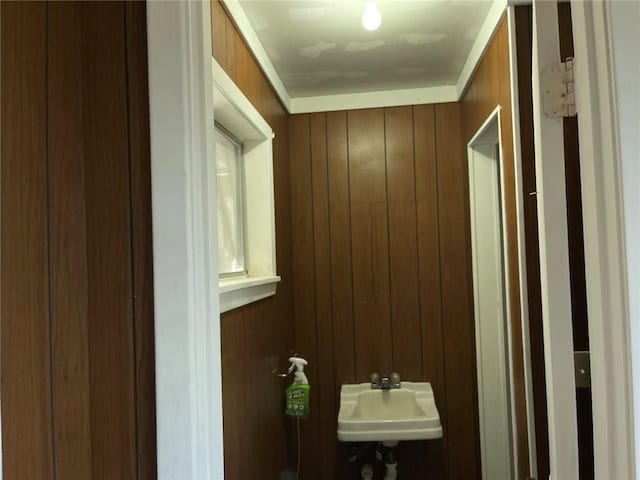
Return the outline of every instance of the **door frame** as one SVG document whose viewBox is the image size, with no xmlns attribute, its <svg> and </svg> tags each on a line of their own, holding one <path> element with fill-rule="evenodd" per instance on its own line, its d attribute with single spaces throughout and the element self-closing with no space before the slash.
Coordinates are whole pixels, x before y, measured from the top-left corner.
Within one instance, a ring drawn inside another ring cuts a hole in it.
<svg viewBox="0 0 640 480">
<path fill-rule="evenodd" d="M 557 2 L 553 0 L 534 0 L 532 11 L 533 54 L 532 63 L 532 81 L 537 210 L 538 214 L 541 299 L 549 439 L 550 478 L 568 480 L 579 479 L 577 417 L 573 360 L 573 339 L 566 192 L 563 127 L 563 118 L 550 118 L 544 114 L 543 101 L 543 73 L 547 68 L 560 62 L 559 33 Z"/>
<path fill-rule="evenodd" d="M 478 285 L 476 254 L 475 216 L 473 213 L 475 209 L 475 189 L 473 181 L 477 148 L 481 144 L 479 140 L 494 123 L 497 128 L 497 138 L 491 144 L 498 145 L 498 158 L 495 159 L 497 176 L 497 182 L 499 186 L 499 210 L 500 218 L 499 233 L 501 258 L 500 270 L 503 276 L 502 280 L 504 320 L 503 331 L 506 342 L 504 346 L 504 355 L 507 390 L 508 431 L 511 443 L 510 473 L 515 478 L 517 474 L 518 456 L 529 454 L 518 451 L 516 439 L 518 434 L 516 418 L 514 387 L 513 348 L 511 304 L 511 298 L 508 293 L 511 289 L 509 270 L 507 236 L 504 163 L 502 143 L 503 139 L 501 124 L 502 108 L 499 104 L 489 115 L 467 143 L 467 160 L 469 176 L 469 196 L 470 202 L 471 240 L 474 301 L 474 318 L 476 337 L 476 347 L 477 365 L 481 364 L 480 354 L 481 350 L 479 326 L 476 316 L 479 311 Z M 478 394 L 479 426 L 482 435 L 485 407 L 479 391 Z M 485 442 L 481 435 L 480 441 L 481 451 L 482 476 L 486 479 L 484 462 L 485 448 Z M 480 390 L 480 369 L 476 374 L 478 378 L 478 390 Z"/>
<path fill-rule="evenodd" d="M 595 478 L 636 478 L 630 322 L 622 191 L 619 133 L 613 65 L 609 2 L 589 2 L 571 0 L 573 35 L 575 54 L 574 71 L 576 103 L 578 114 L 586 280 L 589 325 Z M 565 418 L 576 418 L 565 405 L 574 388 L 567 388 L 567 384 L 574 385 L 572 358 L 570 367 L 546 358 L 548 394 L 551 478 L 577 478 L 577 443 L 574 428 Z M 534 8 L 546 8 L 549 14 L 533 33 L 545 41 L 557 31 L 557 2 L 533 0 Z M 570 341 L 565 321 L 559 320 L 563 324 L 562 345 L 551 345 L 550 339 L 546 339 L 545 357 L 549 356 L 548 348 L 568 361 Z M 540 227 L 540 240 L 557 249 L 561 239 L 555 226 L 550 235 Z M 534 121 L 536 131 L 542 129 L 554 120 L 538 116 Z M 562 416 L 552 416 L 552 408 L 559 405 Z M 556 16 L 553 22 L 551 3 Z M 541 147 L 548 148 L 548 139 Z M 549 329 L 548 317 L 544 328 Z M 544 257 L 541 249 L 541 268 Z"/>
<path fill-rule="evenodd" d="M 223 453 L 220 321 L 217 267 L 217 229 L 215 213 L 216 192 L 214 142 L 211 14 L 210 1 L 147 2 L 152 198 L 154 269 L 157 439 L 158 479 L 220 480 L 224 478 Z"/>
<path fill-rule="evenodd" d="M 594 443 L 595 478 L 636 478 L 634 440 L 634 426 L 631 339 L 622 190 L 619 132 L 613 63 L 609 2 L 587 2 L 571 0 L 575 58 L 574 70 L 576 101 L 578 114 L 587 296 L 589 327 Z"/>
<path fill-rule="evenodd" d="M 222 412 L 219 313 L 217 281 L 206 281 L 216 271 L 215 228 L 205 216 L 215 196 L 215 182 L 210 180 L 205 161 L 213 153 L 210 63 L 211 30 L 209 1 L 197 2 L 151 2 L 147 3 L 153 203 L 158 447 L 158 478 L 223 478 Z M 571 0 L 574 32 L 576 93 L 579 115 L 586 274 L 590 336 L 596 478 L 635 478 L 630 334 L 617 124 L 612 66 L 610 28 L 607 2 L 586 2 Z"/>
</svg>

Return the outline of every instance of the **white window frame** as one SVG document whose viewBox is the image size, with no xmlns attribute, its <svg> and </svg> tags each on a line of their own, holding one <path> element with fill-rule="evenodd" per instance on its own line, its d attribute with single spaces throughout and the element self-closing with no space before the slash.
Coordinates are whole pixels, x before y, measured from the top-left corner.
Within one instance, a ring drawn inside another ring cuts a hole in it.
<svg viewBox="0 0 640 480">
<path fill-rule="evenodd" d="M 237 139 L 222 126 L 216 122 L 214 128 L 215 132 L 214 137 L 218 136 L 223 138 L 235 147 L 236 177 L 237 175 L 235 188 L 236 204 L 235 213 L 238 218 L 236 220 L 236 242 L 239 247 L 237 254 L 238 268 L 232 271 L 222 271 L 222 266 L 219 267 L 219 279 L 228 279 L 233 278 L 246 277 L 247 271 L 245 266 L 246 252 L 245 229 L 245 204 L 244 165 L 244 155 L 242 142 Z M 218 139 L 216 139 L 216 150 L 218 143 Z M 218 240 L 220 237 L 220 230 L 218 233 Z M 216 165 L 217 159 L 218 152 L 216 152 Z M 223 264 L 221 259 L 219 265 Z M 217 211 L 219 214 L 219 204 Z M 218 193 L 221 191 L 217 189 Z"/>
<path fill-rule="evenodd" d="M 243 144 L 243 154 L 244 196 L 243 200 L 245 217 L 244 232 L 246 276 L 219 278 L 220 310 L 224 312 L 275 295 L 277 283 L 281 280 L 276 271 L 275 203 L 274 197 L 273 162 L 273 130 L 220 65 L 212 57 L 213 98 L 215 119 L 226 131 Z"/>
</svg>

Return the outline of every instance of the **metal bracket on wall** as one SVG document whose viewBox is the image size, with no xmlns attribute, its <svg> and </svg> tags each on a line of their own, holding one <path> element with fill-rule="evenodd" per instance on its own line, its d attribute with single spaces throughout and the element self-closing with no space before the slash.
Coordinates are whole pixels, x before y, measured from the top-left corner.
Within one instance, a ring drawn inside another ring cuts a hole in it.
<svg viewBox="0 0 640 480">
<path fill-rule="evenodd" d="M 574 354 L 574 360 L 575 378 L 576 388 L 590 388 L 591 384 L 590 373 L 590 351 L 575 351 Z"/>
<path fill-rule="evenodd" d="M 551 65 L 542 72 L 543 109 L 546 116 L 553 118 L 570 117 L 576 116 L 576 104 L 575 102 L 573 57 L 569 57 L 566 61 Z"/>
</svg>

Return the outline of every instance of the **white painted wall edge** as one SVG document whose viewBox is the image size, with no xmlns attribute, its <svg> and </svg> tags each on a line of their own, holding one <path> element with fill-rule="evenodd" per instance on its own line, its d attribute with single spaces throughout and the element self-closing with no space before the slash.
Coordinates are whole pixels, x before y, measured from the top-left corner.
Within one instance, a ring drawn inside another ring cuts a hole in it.
<svg viewBox="0 0 640 480">
<path fill-rule="evenodd" d="M 638 294 L 628 290 L 622 190 L 623 186 L 615 87 L 615 74 L 613 70 L 612 35 L 609 14 L 609 2 L 587 2 L 571 0 L 575 55 L 574 70 L 576 100 L 578 115 L 586 281 L 588 306 L 594 446 L 595 478 L 637 478 L 637 466 L 634 460 L 634 424 L 631 337 L 629 310 L 629 295 Z M 637 58 L 632 46 L 625 63 Z M 629 45 L 618 45 L 617 48 L 629 49 Z M 633 135 L 638 136 L 637 124 Z M 635 30 L 630 38 L 637 38 Z M 629 207 L 637 210 L 637 204 Z"/>
<path fill-rule="evenodd" d="M 526 252 L 525 217 L 524 208 L 525 196 L 530 192 L 524 192 L 522 166 L 522 151 L 520 131 L 520 116 L 517 59 L 517 41 L 514 6 L 509 5 L 507 12 L 509 28 L 509 45 L 512 121 L 514 156 L 514 167 L 516 194 L 516 216 L 520 294 L 520 304 L 523 356 L 528 442 L 529 474 L 531 478 L 538 478 L 535 420 L 533 389 L 529 315 Z"/>
<path fill-rule="evenodd" d="M 507 4 L 507 0 L 494 0 L 492 5 L 469 54 L 456 84 L 457 96 L 457 101 L 462 99 L 471 80 L 495 34 L 502 17 L 506 10 Z"/>
<path fill-rule="evenodd" d="M 443 103 L 460 101 L 488 46 L 507 7 L 507 0 L 494 0 L 487 16 L 484 21 L 479 34 L 468 56 L 464 66 L 454 86 L 444 86 L 355 93 L 351 94 L 308 97 L 291 97 L 266 52 L 241 5 L 239 0 L 222 0 L 231 17 L 284 106 L 290 114 L 397 106 L 421 104 Z M 416 96 L 417 100 L 409 101 L 411 95 Z M 394 95 L 400 103 L 393 103 Z M 330 109 L 324 105 L 331 105 Z"/>
<path fill-rule="evenodd" d="M 147 6 L 153 234 L 156 373 L 157 469 L 159 480 L 220 480 L 224 479 L 223 458 L 220 334 L 216 238 L 215 204 L 216 190 L 214 158 L 210 2 L 149 2 Z"/>
<path fill-rule="evenodd" d="M 288 92 L 258 37 L 240 3 L 239 0 L 222 0 L 232 18 L 256 59 L 287 111 L 291 112 L 291 100 Z"/>
<path fill-rule="evenodd" d="M 632 359 L 631 371 L 633 376 L 632 404 L 634 409 L 635 439 L 635 466 L 640 465 L 640 294 L 640 249 L 640 211 L 637 207 L 640 203 L 640 163 L 638 155 L 640 151 L 640 91 L 637 86 L 637 82 L 640 77 L 640 59 L 637 54 L 640 44 L 640 40 L 637 34 L 637 27 L 640 23 L 640 2 L 608 2 L 607 7 L 612 45 L 612 66 L 616 93 L 617 121 L 619 136 L 620 173 L 622 178 L 624 220 L 626 240 L 626 263 L 628 302 L 628 320 L 630 332 Z M 634 474 L 634 470 L 630 470 L 630 475 Z"/>
<path fill-rule="evenodd" d="M 352 94 L 319 96 L 315 97 L 300 97 L 291 99 L 290 114 L 321 112 L 397 106 L 454 102 L 458 100 L 456 86 L 441 86 L 439 87 L 432 87 L 383 91 L 365 92 Z"/>
</svg>

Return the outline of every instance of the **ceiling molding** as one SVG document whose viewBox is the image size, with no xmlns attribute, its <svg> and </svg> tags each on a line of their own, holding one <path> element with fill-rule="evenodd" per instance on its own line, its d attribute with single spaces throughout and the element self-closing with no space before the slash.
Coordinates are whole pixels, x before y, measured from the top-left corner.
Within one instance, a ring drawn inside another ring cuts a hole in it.
<svg viewBox="0 0 640 480">
<path fill-rule="evenodd" d="M 458 100 L 462 99 L 464 94 L 490 43 L 505 12 L 507 7 L 507 0 L 494 0 L 494 1 L 468 56 L 457 82 L 457 92 Z"/>
<path fill-rule="evenodd" d="M 238 0 L 223 0 L 224 5 L 242 36 L 274 89 L 285 107 L 290 112 L 291 110 L 291 99 L 288 92 L 258 37 L 241 5 Z"/>
<path fill-rule="evenodd" d="M 406 89 L 379 91 L 334 95 L 329 95 L 310 97 L 291 98 L 290 114 L 321 112 L 398 106 L 454 102 L 458 100 L 456 85 L 446 86 Z"/>
<path fill-rule="evenodd" d="M 464 65 L 463 69 L 455 85 L 447 86 L 405 89 L 310 97 L 291 97 L 283 83 L 238 0 L 222 0 L 229 14 L 284 106 L 290 114 L 409 105 L 453 102 L 461 100 L 487 48 L 495 33 L 508 4 L 508 0 L 494 0 Z"/>
</svg>

